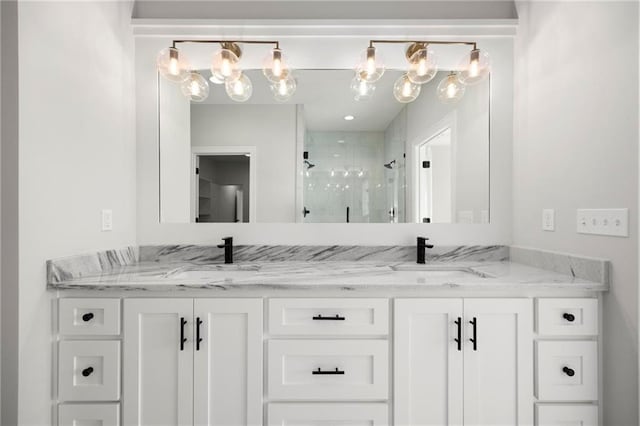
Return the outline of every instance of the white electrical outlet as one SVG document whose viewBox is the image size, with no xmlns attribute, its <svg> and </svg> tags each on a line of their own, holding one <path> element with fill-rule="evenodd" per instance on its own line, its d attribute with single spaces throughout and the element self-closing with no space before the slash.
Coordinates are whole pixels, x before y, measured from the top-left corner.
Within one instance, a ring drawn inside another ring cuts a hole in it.
<svg viewBox="0 0 640 426">
<path fill-rule="evenodd" d="M 628 208 L 620 209 L 577 209 L 577 233 L 625 237 L 628 237 Z"/>
<path fill-rule="evenodd" d="M 113 219 L 112 210 L 110 209 L 105 209 L 101 211 L 101 230 L 104 231 L 112 231 L 113 227 Z"/>
<path fill-rule="evenodd" d="M 553 209 L 543 209 L 542 214 L 542 230 L 547 231 L 555 231 L 555 210 Z"/>
</svg>

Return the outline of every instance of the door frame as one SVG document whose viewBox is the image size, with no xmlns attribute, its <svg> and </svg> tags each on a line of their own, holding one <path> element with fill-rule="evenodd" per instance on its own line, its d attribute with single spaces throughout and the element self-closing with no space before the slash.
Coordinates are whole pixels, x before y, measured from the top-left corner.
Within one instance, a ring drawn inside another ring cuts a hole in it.
<svg viewBox="0 0 640 426">
<path fill-rule="evenodd" d="M 412 195 L 412 214 L 414 223 L 421 223 L 420 214 L 420 204 L 419 200 L 420 192 L 420 184 L 419 180 L 420 174 L 420 167 L 418 163 L 420 156 L 420 147 L 449 128 L 451 132 L 451 186 L 452 190 L 451 201 L 452 218 L 450 223 L 457 223 L 455 187 L 456 189 L 456 169 L 457 147 L 457 114 L 455 110 L 446 115 L 436 123 L 428 127 L 415 138 L 411 141 L 409 150 L 410 156 L 409 160 L 411 175 Z"/>
<path fill-rule="evenodd" d="M 192 146 L 191 151 L 191 221 L 195 223 L 195 218 L 197 214 L 197 198 L 198 184 L 195 171 L 197 156 L 216 155 L 220 156 L 225 155 L 240 155 L 249 154 L 250 157 L 249 166 L 249 223 L 256 223 L 256 211 L 257 175 L 256 171 L 257 159 L 257 150 L 256 146 Z"/>
</svg>

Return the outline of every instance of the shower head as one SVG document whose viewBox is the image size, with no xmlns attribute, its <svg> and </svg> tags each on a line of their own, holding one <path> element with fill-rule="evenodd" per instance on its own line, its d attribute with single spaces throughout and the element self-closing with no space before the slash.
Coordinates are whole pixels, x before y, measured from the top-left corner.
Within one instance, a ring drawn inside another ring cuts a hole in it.
<svg viewBox="0 0 640 426">
<path fill-rule="evenodd" d="M 384 164 L 384 167 L 389 169 L 393 169 L 393 167 L 396 162 L 395 158 L 394 160 L 391 161 L 391 162 Z"/>
<path fill-rule="evenodd" d="M 304 160 L 304 164 L 308 165 L 307 166 L 307 169 L 311 169 L 311 168 L 315 167 L 315 164 L 310 163 L 308 160 Z"/>
</svg>

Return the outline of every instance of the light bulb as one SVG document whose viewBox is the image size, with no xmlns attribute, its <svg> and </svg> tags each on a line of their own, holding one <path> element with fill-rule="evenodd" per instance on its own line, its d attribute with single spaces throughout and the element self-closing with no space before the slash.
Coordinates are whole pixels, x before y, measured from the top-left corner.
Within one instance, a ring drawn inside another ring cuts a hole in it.
<svg viewBox="0 0 640 426">
<path fill-rule="evenodd" d="M 409 60 L 409 69 L 407 74 L 411 82 L 418 84 L 424 84 L 430 81 L 435 77 L 437 70 L 436 57 L 432 50 L 426 47 L 416 51 Z"/>
<path fill-rule="evenodd" d="M 376 53 L 376 48 L 369 46 L 362 55 L 360 60 L 356 67 L 356 75 L 362 80 L 372 83 L 380 79 L 384 73 L 385 67 L 379 56 Z"/>
<path fill-rule="evenodd" d="M 226 81 L 225 85 L 225 89 L 228 96 L 233 100 L 237 102 L 244 102 L 248 100 L 252 95 L 252 83 L 250 79 L 243 73 L 242 73 L 239 78 L 231 81 Z"/>
<path fill-rule="evenodd" d="M 474 85 L 484 80 L 489 75 L 491 66 L 491 62 L 489 54 L 485 51 L 481 51 L 478 49 L 474 49 L 467 55 L 465 55 L 461 61 L 460 66 L 461 71 L 458 77 L 461 83 L 468 85 Z"/>
<path fill-rule="evenodd" d="M 450 104 L 455 103 L 460 100 L 463 96 L 465 91 L 465 86 L 459 81 L 458 77 L 455 72 L 451 72 L 440 82 L 437 88 L 437 93 L 440 100 L 444 103 Z"/>
<path fill-rule="evenodd" d="M 294 79 L 292 75 L 288 74 L 287 76 L 279 80 L 275 83 L 271 84 L 270 89 L 274 97 L 278 101 L 283 102 L 287 101 L 292 97 L 296 90 L 297 86 L 296 80 Z"/>
<path fill-rule="evenodd" d="M 238 79 L 242 73 L 238 65 L 239 59 L 233 51 L 224 48 L 213 55 L 211 69 L 212 76 L 217 80 L 226 82 Z"/>
<path fill-rule="evenodd" d="M 376 87 L 373 83 L 360 79 L 357 74 L 352 80 L 350 86 L 351 89 L 354 94 L 354 100 L 358 101 L 370 99 L 373 95 L 375 91 Z"/>
<path fill-rule="evenodd" d="M 181 88 L 183 94 L 190 100 L 196 102 L 202 102 L 208 97 L 209 93 L 209 86 L 206 80 L 203 76 L 196 72 L 190 72 L 187 77 L 182 83 Z"/>
<path fill-rule="evenodd" d="M 412 82 L 409 78 L 407 74 L 404 74 L 395 82 L 393 90 L 394 95 L 397 100 L 402 103 L 408 103 L 414 101 L 419 95 L 421 90 L 421 86 Z"/>
<path fill-rule="evenodd" d="M 160 74 L 165 78 L 171 81 L 178 82 L 184 81 L 189 75 L 190 65 L 185 55 L 177 49 L 173 47 L 169 47 L 160 51 L 157 57 L 157 68 Z"/>
<path fill-rule="evenodd" d="M 266 57 L 263 62 L 263 66 L 262 70 L 265 77 L 271 82 L 275 83 L 287 77 L 290 71 L 285 58 L 280 48 L 274 48 Z"/>
</svg>

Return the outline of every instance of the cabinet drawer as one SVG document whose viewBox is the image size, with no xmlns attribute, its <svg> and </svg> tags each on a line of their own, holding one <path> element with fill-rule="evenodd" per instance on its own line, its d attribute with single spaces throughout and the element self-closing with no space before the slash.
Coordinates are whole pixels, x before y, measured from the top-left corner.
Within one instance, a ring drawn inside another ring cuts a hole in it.
<svg viewBox="0 0 640 426">
<path fill-rule="evenodd" d="M 375 340 L 273 340 L 268 343 L 268 395 L 270 399 L 281 400 L 307 400 L 311 399 L 324 400 L 379 400 L 386 399 L 388 395 L 388 341 Z"/>
<path fill-rule="evenodd" d="M 598 407 L 595 405 L 550 405 L 538 404 L 536 407 L 536 426 L 598 426 Z"/>
<path fill-rule="evenodd" d="M 557 298 L 553 299 L 538 299 L 537 323 L 538 327 L 538 333 L 541 335 L 560 335 L 575 336 L 582 335 L 586 336 L 598 334 L 598 303 L 597 299 L 582 298 L 578 299 L 564 298 Z"/>
<path fill-rule="evenodd" d="M 388 408 L 386 403 L 288 403 L 274 403 L 268 405 L 268 426 L 326 426 L 330 425 L 351 426 L 388 426 Z"/>
<path fill-rule="evenodd" d="M 274 335 L 386 335 L 388 331 L 388 311 L 389 303 L 387 299 L 339 299 L 335 298 L 313 299 L 302 298 L 298 299 L 269 299 L 269 332 Z"/>
<path fill-rule="evenodd" d="M 60 341 L 59 346 L 59 369 L 58 373 L 59 397 L 60 401 L 114 401 L 119 399 L 120 395 L 120 341 Z"/>
<path fill-rule="evenodd" d="M 537 345 L 537 396 L 540 400 L 579 401 L 593 401 L 598 399 L 597 343 L 593 341 L 539 341 Z"/>
<path fill-rule="evenodd" d="M 61 335 L 116 335 L 120 334 L 120 299 L 96 299 L 66 298 L 59 300 L 59 330 Z"/>
<path fill-rule="evenodd" d="M 119 426 L 119 404 L 115 403 L 111 404 L 61 404 L 58 408 L 58 426 Z"/>
</svg>

